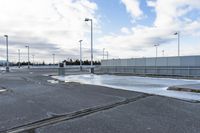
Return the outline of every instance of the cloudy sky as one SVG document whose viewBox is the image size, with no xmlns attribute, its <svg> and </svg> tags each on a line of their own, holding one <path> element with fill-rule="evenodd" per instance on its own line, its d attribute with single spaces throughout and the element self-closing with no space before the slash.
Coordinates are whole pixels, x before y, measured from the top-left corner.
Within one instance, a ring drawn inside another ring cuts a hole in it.
<svg viewBox="0 0 200 133">
<path fill-rule="evenodd" d="M 92 18 L 94 22 L 94 47 L 95 51 L 94 58 L 98 60 L 102 59 L 102 52 L 104 47 L 109 53 L 109 58 L 125 58 L 144 57 L 155 56 L 155 44 L 160 44 L 157 55 L 162 56 L 162 50 L 164 50 L 164 56 L 177 56 L 177 36 L 173 34 L 178 31 L 180 32 L 181 40 L 181 55 L 198 55 L 200 50 L 200 4 L 199 0 L 0 0 L 0 60 L 5 58 L 5 38 L 3 37 L 5 34 L 9 35 L 9 45 L 10 61 L 17 61 L 17 52 L 20 48 L 22 56 L 22 60 L 26 60 L 27 49 L 25 48 L 25 44 L 30 46 L 31 57 L 35 54 L 35 61 L 40 62 L 44 60 L 47 62 L 52 62 L 52 54 L 55 53 L 57 61 L 72 58 L 74 59 L 79 58 L 79 39 L 83 40 L 83 55 L 84 59 L 89 59 L 90 43 L 90 24 L 84 21 L 85 17 Z"/>
</svg>

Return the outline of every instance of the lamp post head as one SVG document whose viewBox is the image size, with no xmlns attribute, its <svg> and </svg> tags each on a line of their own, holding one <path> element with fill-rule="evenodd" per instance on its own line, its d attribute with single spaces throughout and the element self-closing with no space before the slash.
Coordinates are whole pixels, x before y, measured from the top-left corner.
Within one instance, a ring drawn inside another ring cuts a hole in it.
<svg viewBox="0 0 200 133">
<path fill-rule="evenodd" d="M 80 44 L 83 40 L 79 40 Z"/>
<path fill-rule="evenodd" d="M 85 21 L 91 21 L 93 20 L 89 18 L 85 18 Z"/>
<path fill-rule="evenodd" d="M 178 35 L 178 32 L 175 32 L 174 35 Z"/>
<path fill-rule="evenodd" d="M 29 48 L 29 46 L 24 46 L 27 48 Z"/>
<path fill-rule="evenodd" d="M 90 19 L 89 18 L 85 18 L 85 21 L 89 21 Z"/>
<path fill-rule="evenodd" d="M 178 35 L 179 33 L 180 32 L 175 32 L 174 35 Z"/>
<path fill-rule="evenodd" d="M 158 44 L 153 45 L 156 47 L 160 45 Z"/>
<path fill-rule="evenodd" d="M 9 35 L 5 35 L 3 36 L 7 38 L 8 36 Z"/>
</svg>

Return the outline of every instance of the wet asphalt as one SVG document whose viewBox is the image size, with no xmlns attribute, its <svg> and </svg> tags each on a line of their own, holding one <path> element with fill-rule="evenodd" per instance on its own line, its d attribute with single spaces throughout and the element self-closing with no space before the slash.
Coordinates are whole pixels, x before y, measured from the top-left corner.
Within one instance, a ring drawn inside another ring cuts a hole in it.
<svg viewBox="0 0 200 133">
<path fill-rule="evenodd" d="M 65 82 L 53 83 L 47 81 L 50 80 L 54 80 L 49 76 L 58 72 L 54 69 L 31 69 L 29 70 L 25 69 L 23 70 L 14 70 L 9 73 L 0 73 L 0 88 L 4 88 L 8 91 L 0 92 L 0 132 L 12 131 L 9 129 L 16 129 L 22 126 L 26 127 L 29 123 L 39 122 L 44 120 L 53 118 L 56 116 L 64 116 L 76 112 L 77 117 L 64 121 L 59 121 L 53 124 L 42 126 L 40 125 L 35 129 L 31 131 L 37 133 L 134 133 L 193 133 L 200 133 L 200 103 L 194 103 L 170 98 L 151 95 L 147 95 L 130 91 L 120 90 L 99 86 L 79 84 L 80 83 L 63 83 Z M 104 107 L 108 105 L 112 105 L 128 99 L 132 99 L 135 98 L 135 100 L 105 109 L 95 111 L 91 110 L 96 107 Z M 84 115 L 78 115 L 77 111 L 89 109 L 91 112 Z M 80 72 L 66 72 L 69 74 L 75 74 Z M 144 95 L 146 97 L 137 98 Z"/>
</svg>

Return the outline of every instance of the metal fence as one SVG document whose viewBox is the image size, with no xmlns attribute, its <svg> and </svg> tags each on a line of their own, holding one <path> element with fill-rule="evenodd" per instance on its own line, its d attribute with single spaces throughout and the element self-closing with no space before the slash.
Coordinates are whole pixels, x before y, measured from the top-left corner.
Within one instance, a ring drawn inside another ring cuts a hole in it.
<svg viewBox="0 0 200 133">
<path fill-rule="evenodd" d="M 182 56 L 178 57 L 164 57 L 152 58 L 148 58 L 122 59 L 102 60 L 101 72 L 106 73 L 122 73 L 141 74 L 158 75 L 177 76 L 188 76 L 199 77 L 200 75 L 200 56 Z"/>
</svg>

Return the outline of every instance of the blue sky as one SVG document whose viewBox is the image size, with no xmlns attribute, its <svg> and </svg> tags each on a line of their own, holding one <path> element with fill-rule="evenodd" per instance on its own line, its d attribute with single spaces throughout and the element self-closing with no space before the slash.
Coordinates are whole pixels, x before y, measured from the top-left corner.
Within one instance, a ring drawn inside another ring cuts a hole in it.
<svg viewBox="0 0 200 133">
<path fill-rule="evenodd" d="M 102 22 L 102 28 L 103 32 L 109 33 L 112 32 L 119 32 L 119 30 L 120 28 L 125 26 L 130 27 L 132 26 L 131 19 L 130 15 L 127 15 L 127 13 L 124 5 L 121 4 L 120 1 L 112 0 L 107 0 L 109 1 L 103 0 L 94 0 L 95 4 L 96 2 L 98 6 L 98 14 L 102 15 L 101 16 Z"/>
<path fill-rule="evenodd" d="M 57 62 L 71 58 L 75 59 L 79 58 L 79 39 L 83 40 L 83 59 L 90 59 L 90 24 L 83 21 L 87 17 L 94 19 L 94 47 L 95 53 L 94 57 L 97 61 L 102 59 L 102 51 L 104 47 L 109 53 L 109 58 L 123 58 L 146 57 L 151 57 L 155 56 L 155 44 L 160 44 L 158 50 L 158 55 L 162 56 L 162 50 L 165 50 L 165 56 L 177 56 L 177 36 L 172 35 L 179 30 L 181 38 L 181 55 L 195 55 L 199 54 L 200 34 L 200 4 L 199 0 L 41 0 L 5 0 L 0 0 L 1 5 L 0 6 L 0 54 L 0 59 L 5 59 L 5 38 L 2 36 L 5 34 L 9 35 L 9 43 L 10 61 L 17 61 L 17 52 L 19 48 L 22 53 L 22 60 L 26 60 L 26 54 L 27 50 L 24 46 L 28 44 L 30 45 L 31 53 L 35 55 L 35 61 L 41 62 L 44 60 L 47 62 L 52 62 L 51 55 L 55 53 Z"/>
<path fill-rule="evenodd" d="M 144 19 L 138 20 L 137 19 L 137 23 L 132 22 L 132 18 L 130 14 L 127 14 L 125 5 L 119 0 L 91 0 L 94 2 L 98 5 L 98 9 L 97 13 L 101 15 L 102 23 L 101 22 L 102 27 L 102 31 L 106 33 L 112 33 L 119 32 L 120 28 L 122 27 L 126 27 L 130 28 L 135 25 L 139 24 L 142 25 L 152 26 L 155 18 L 155 13 L 152 9 L 152 8 L 147 6 L 146 0 L 141 0 L 140 9 L 141 7 L 144 12 L 145 16 Z"/>
</svg>

